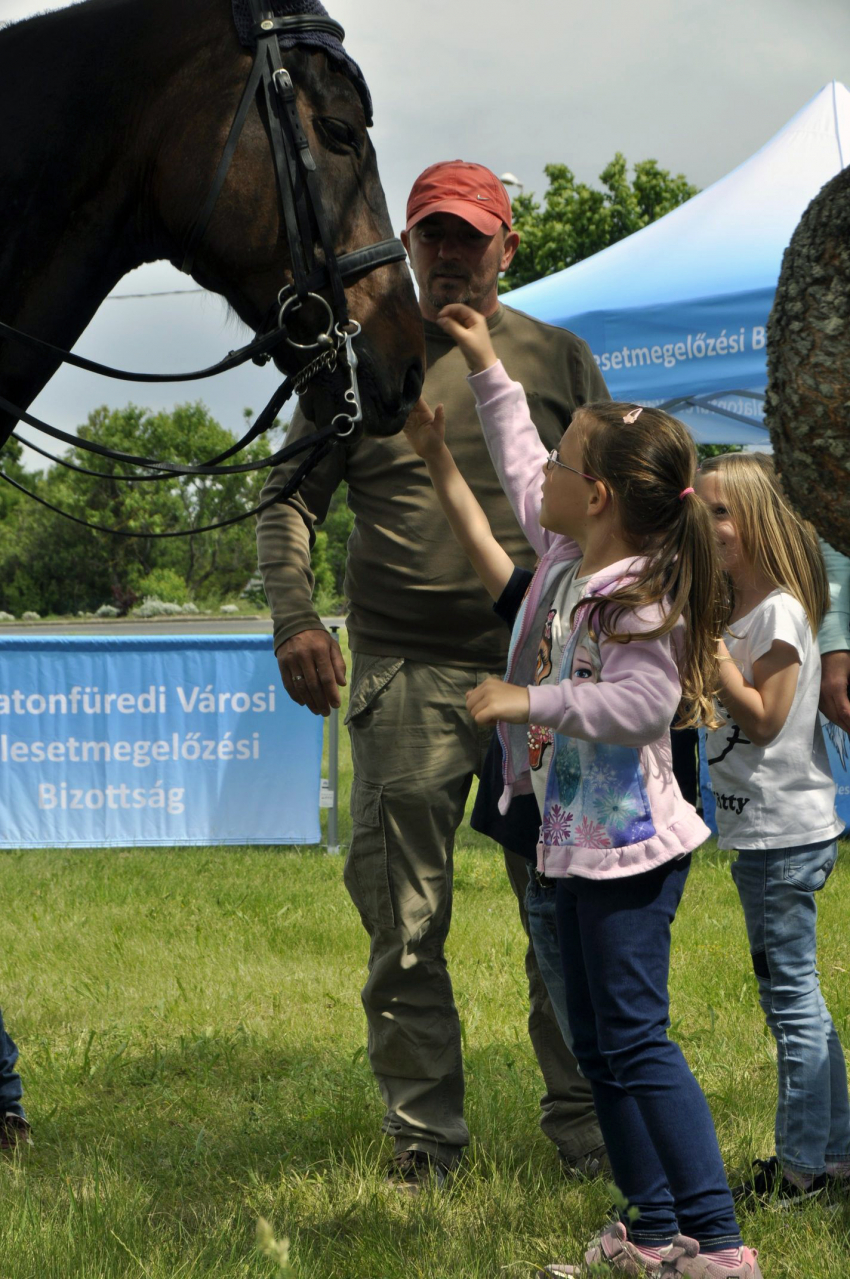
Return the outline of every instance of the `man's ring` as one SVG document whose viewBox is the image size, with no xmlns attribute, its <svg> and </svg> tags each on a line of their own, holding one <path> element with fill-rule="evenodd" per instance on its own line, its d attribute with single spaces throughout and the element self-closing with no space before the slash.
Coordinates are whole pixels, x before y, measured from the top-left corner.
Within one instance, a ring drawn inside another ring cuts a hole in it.
<svg viewBox="0 0 850 1279">
<path fill-rule="evenodd" d="M 297 675 L 293 676 L 293 682 L 303 681 L 306 678 L 302 675 Z"/>
</svg>

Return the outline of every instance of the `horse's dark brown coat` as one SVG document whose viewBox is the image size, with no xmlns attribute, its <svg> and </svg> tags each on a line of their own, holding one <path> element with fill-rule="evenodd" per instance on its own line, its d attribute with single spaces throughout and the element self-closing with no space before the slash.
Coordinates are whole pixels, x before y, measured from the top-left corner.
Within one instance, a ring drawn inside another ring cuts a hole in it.
<svg viewBox="0 0 850 1279">
<path fill-rule="evenodd" d="M 0 30 L 0 319 L 61 346 L 71 348 L 107 294 L 126 272 L 143 262 L 166 258 L 179 267 L 186 232 L 204 199 L 250 66 L 250 56 L 238 43 L 228 0 L 90 0 Z M 223 295 L 240 318 L 253 329 L 261 323 L 279 288 L 291 278 L 268 141 L 260 109 L 252 109 L 192 272 L 198 283 Z M 347 77 L 330 69 L 323 54 L 291 51 L 284 57 L 297 88 L 299 109 L 322 179 L 322 195 L 339 254 L 388 237 L 392 231 L 359 96 Z M 361 390 L 367 431 L 384 435 L 399 430 L 420 388 L 424 350 L 420 316 L 406 267 L 395 265 L 378 269 L 348 289 L 351 315 L 361 323 Z M 0 341 L 0 386 L 7 398 L 25 409 L 56 369 L 54 361 L 8 340 Z M 320 421 L 339 406 L 337 386 L 325 379 L 304 406 Z M 339 145 L 321 123 L 328 118 L 346 123 L 357 137 L 357 151 Z M 0 414 L 0 445 L 15 424 Z M 277 362 L 289 371 L 296 366 L 284 352 Z"/>
</svg>

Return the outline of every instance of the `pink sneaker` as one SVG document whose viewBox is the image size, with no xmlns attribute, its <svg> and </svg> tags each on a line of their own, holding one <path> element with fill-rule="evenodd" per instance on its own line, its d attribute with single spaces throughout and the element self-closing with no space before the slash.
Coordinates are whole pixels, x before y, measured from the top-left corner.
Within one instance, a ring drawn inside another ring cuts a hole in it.
<svg viewBox="0 0 850 1279">
<path fill-rule="evenodd" d="M 682 1276 L 692 1279 L 763 1279 L 757 1260 L 757 1252 L 744 1246 L 742 1259 L 734 1268 L 730 1269 L 712 1260 L 711 1254 L 700 1253 L 699 1244 L 694 1240 L 679 1234 L 673 1242 L 671 1251 L 661 1265 L 659 1279 L 678 1279 Z"/>
<path fill-rule="evenodd" d="M 562 1279 L 562 1277 L 587 1275 L 592 1267 L 608 1266 L 611 1271 L 633 1276 L 655 1275 L 661 1278 L 662 1260 L 654 1260 L 644 1257 L 628 1239 L 625 1227 L 618 1221 L 610 1223 L 591 1243 L 585 1254 L 584 1264 L 575 1265 L 552 1263 L 537 1272 L 537 1279 Z"/>
</svg>

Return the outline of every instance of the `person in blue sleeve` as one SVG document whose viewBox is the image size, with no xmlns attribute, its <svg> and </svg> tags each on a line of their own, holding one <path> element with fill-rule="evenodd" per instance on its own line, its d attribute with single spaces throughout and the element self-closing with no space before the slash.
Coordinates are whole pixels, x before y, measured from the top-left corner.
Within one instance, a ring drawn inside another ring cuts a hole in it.
<svg viewBox="0 0 850 1279">
<path fill-rule="evenodd" d="M 830 721 L 850 734 L 850 699 L 847 694 L 850 683 L 850 559 L 821 540 L 821 547 L 829 581 L 830 605 L 820 629 L 818 639 L 822 663 L 820 710 Z"/>
<path fill-rule="evenodd" d="M 23 1091 L 20 1076 L 15 1069 L 18 1058 L 18 1050 L 5 1028 L 0 1009 L 0 1151 L 14 1151 L 18 1146 L 31 1144 L 30 1129 L 21 1101 Z"/>
</svg>

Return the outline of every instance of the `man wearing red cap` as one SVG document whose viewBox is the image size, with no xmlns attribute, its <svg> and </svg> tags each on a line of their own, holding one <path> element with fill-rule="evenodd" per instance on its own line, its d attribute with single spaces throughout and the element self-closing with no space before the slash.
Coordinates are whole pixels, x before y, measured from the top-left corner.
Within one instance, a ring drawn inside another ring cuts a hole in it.
<svg viewBox="0 0 850 1279">
<path fill-rule="evenodd" d="M 313 525 L 323 521 L 338 483 L 346 480 L 355 523 L 348 547 L 345 586 L 353 670 L 348 715 L 354 773 L 351 797 L 352 841 L 343 876 L 370 938 L 369 976 L 362 995 L 369 1028 L 369 1057 L 387 1108 L 383 1126 L 396 1145 L 391 1179 L 414 1190 L 428 1176 L 441 1183 L 470 1140 L 463 1114 L 464 1087 L 459 1021 L 443 951 L 451 916 L 454 839 L 474 775 L 480 775 L 490 737 L 466 713 L 465 693 L 489 675 L 504 672 L 508 634 L 442 515 L 425 468 L 403 435 L 386 438 L 365 437 L 333 451 L 303 484 L 296 502 L 269 507 L 259 518 L 259 561 L 275 624 L 274 643 L 285 688 L 294 700 L 325 716 L 337 705 L 346 670 L 341 651 L 312 608 L 310 550 Z M 520 243 L 512 227 L 510 200 L 502 183 L 484 166 L 455 161 L 432 165 L 413 183 L 402 237 L 416 278 L 426 337 L 427 367 L 423 395 L 430 404 L 444 403 L 453 455 L 488 516 L 496 537 L 516 563 L 532 566 L 533 558 L 496 478 L 478 422 L 461 352 L 436 322 L 441 307 L 462 301 L 486 316 L 496 350 L 510 374 L 526 388 L 533 419 L 548 450 L 557 445 L 577 405 L 609 396 L 587 345 L 568 331 L 547 325 L 498 303 L 498 281 Z M 568 1167 L 594 1171 L 605 1153 L 588 1089 L 558 1030 L 533 953 L 529 947 L 530 1034 L 547 1086 L 541 1123 Z M 505 851 L 508 872 L 522 912 L 529 863 Z M 269 496 L 288 474 L 286 466 L 274 470 L 262 495 Z M 298 410 L 288 438 L 313 429 Z"/>
</svg>

